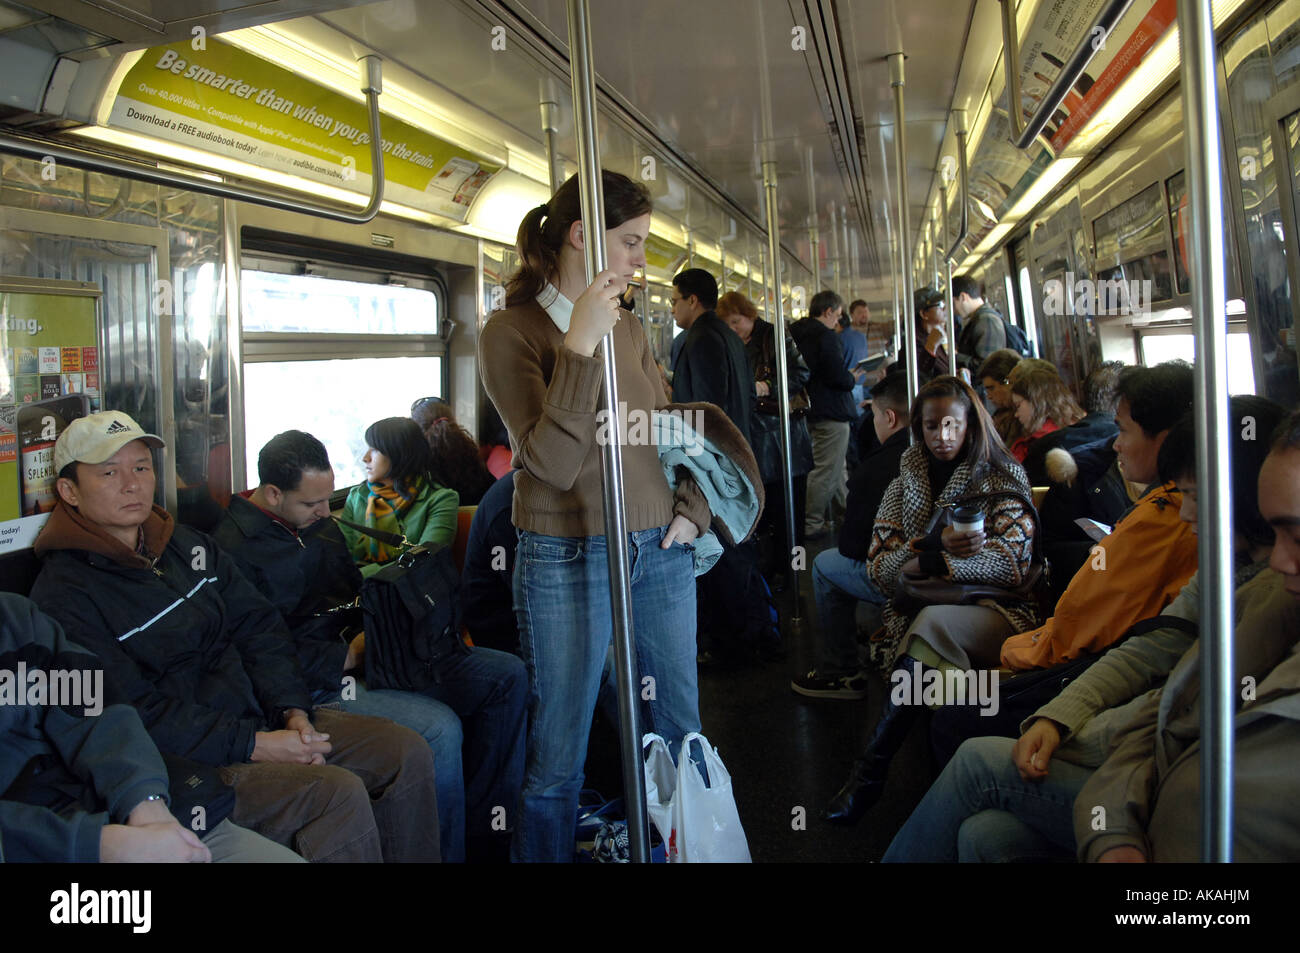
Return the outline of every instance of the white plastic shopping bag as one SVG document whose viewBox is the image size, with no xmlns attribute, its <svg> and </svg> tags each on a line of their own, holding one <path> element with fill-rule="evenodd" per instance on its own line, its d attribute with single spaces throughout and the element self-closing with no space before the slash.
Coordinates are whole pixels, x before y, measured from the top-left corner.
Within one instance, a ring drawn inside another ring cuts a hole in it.
<svg viewBox="0 0 1300 953">
<path fill-rule="evenodd" d="M 675 791 L 672 796 L 672 840 L 668 840 L 670 861 L 703 863 L 750 863 L 751 858 L 735 802 L 731 779 L 717 752 L 703 735 L 692 731 L 683 740 L 678 765 Z M 694 760 L 693 740 L 698 740 L 703 759 L 701 763 Z M 707 770 L 707 784 L 699 769 L 700 763 Z"/>
<path fill-rule="evenodd" d="M 664 739 L 659 734 L 647 733 L 643 738 L 643 753 L 648 752 L 644 762 L 648 814 L 659 833 L 666 850 L 669 863 L 678 861 L 673 825 L 673 798 L 677 787 L 676 770 Z"/>
</svg>

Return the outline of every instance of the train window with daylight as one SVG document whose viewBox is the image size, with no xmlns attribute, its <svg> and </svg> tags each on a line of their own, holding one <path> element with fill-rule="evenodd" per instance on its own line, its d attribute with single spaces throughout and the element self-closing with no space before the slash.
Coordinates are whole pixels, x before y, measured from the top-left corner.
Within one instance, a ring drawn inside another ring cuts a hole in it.
<svg viewBox="0 0 1300 953">
<path fill-rule="evenodd" d="M 1256 394 L 1249 334 L 1244 332 L 1236 333 L 1230 332 L 1227 337 L 1227 381 L 1230 394 Z M 1187 333 L 1161 334 L 1146 333 L 1141 337 L 1142 363 L 1149 367 L 1167 360 L 1179 359 L 1195 363 L 1195 336 Z"/>
<path fill-rule="evenodd" d="M 257 486 L 257 453 L 274 435 L 292 428 L 311 433 L 324 443 L 334 469 L 336 490 L 359 483 L 365 478 L 360 461 L 366 450 L 364 432 L 377 419 L 406 415 L 415 399 L 442 392 L 442 357 L 391 357 L 373 358 L 252 363 L 245 366 L 245 417 L 247 486 Z"/>
<path fill-rule="evenodd" d="M 243 332 L 382 334 L 437 334 L 439 314 L 437 295 L 421 288 L 342 280 L 314 275 L 284 274 L 244 269 L 241 276 Z"/>
<path fill-rule="evenodd" d="M 259 449 L 274 435 L 290 428 L 310 432 L 325 444 L 335 471 L 337 489 L 361 482 L 365 428 L 378 419 L 406 415 L 414 399 L 446 392 L 445 339 L 438 331 L 445 325 L 442 284 L 430 277 L 399 277 L 384 272 L 310 264 L 316 273 L 303 275 L 304 262 L 259 259 L 241 272 L 241 293 L 244 384 L 245 469 L 249 487 L 257 484 L 256 462 Z"/>
</svg>

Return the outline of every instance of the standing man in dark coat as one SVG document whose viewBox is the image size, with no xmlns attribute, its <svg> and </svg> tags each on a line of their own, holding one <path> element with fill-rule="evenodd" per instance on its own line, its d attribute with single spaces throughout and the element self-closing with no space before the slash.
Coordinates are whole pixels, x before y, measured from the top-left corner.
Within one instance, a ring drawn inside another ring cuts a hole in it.
<svg viewBox="0 0 1300 953">
<path fill-rule="evenodd" d="M 755 396 L 753 379 L 742 340 L 715 314 L 719 288 L 712 275 L 702 269 L 690 268 L 673 277 L 672 310 L 675 323 L 684 331 L 685 340 L 673 366 L 673 400 L 678 403 L 709 402 L 720 407 L 751 444 L 750 417 Z"/>
<path fill-rule="evenodd" d="M 815 538 L 829 530 L 828 508 L 843 513 L 846 502 L 846 455 L 851 423 L 857 417 L 851 392 L 857 380 L 844 365 L 843 351 L 836 329 L 843 310 L 843 299 L 833 291 L 822 291 L 813 297 L 808 316 L 793 325 L 791 332 L 811 372 L 807 389 L 811 404 L 808 416 L 814 450 L 814 468 L 808 479 L 805 525 L 805 538 Z"/>
</svg>

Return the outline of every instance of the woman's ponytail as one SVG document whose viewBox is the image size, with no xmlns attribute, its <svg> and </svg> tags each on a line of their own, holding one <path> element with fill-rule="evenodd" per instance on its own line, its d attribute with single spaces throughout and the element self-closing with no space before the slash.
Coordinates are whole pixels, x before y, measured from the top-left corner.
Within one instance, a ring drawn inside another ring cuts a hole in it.
<svg viewBox="0 0 1300 953">
<path fill-rule="evenodd" d="M 517 234 L 516 249 L 520 259 L 518 271 L 510 278 L 507 287 L 506 305 L 513 306 L 532 300 L 538 296 L 558 266 L 558 246 L 550 249 L 544 233 L 549 215 L 548 205 L 543 204 L 528 212 L 522 220 Z"/>
<path fill-rule="evenodd" d="M 548 202 L 529 211 L 520 223 L 516 241 L 516 249 L 520 260 L 518 269 L 508 280 L 506 290 L 506 306 L 511 307 L 531 302 L 541 293 L 547 282 L 557 278 L 559 270 L 559 257 L 572 223 L 581 219 L 581 201 L 577 175 L 564 182 Z M 645 186 L 618 173 L 603 170 L 602 181 L 606 229 L 615 228 L 631 219 L 651 212 L 652 205 L 649 193 Z"/>
</svg>

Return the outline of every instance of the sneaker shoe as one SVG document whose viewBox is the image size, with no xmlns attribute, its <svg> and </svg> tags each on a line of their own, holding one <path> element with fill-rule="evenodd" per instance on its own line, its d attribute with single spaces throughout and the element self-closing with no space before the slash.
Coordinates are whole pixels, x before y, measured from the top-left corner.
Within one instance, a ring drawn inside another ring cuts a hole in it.
<svg viewBox="0 0 1300 953">
<path fill-rule="evenodd" d="M 868 695 L 868 672 L 864 669 L 849 675 L 837 676 L 822 676 L 815 670 L 810 671 L 806 675 L 791 681 L 791 687 L 796 693 L 810 697 L 846 699 L 862 699 Z"/>
</svg>

